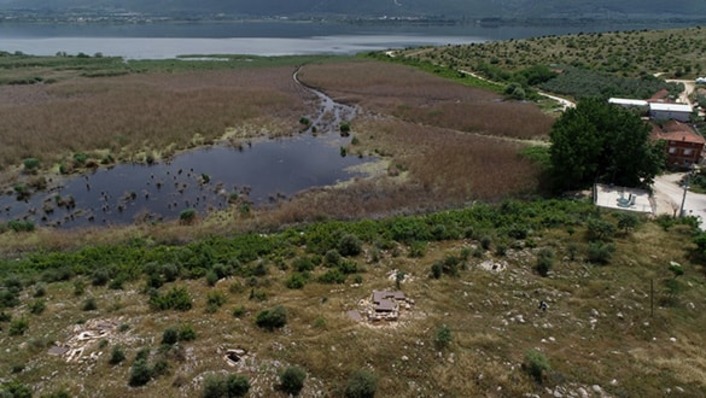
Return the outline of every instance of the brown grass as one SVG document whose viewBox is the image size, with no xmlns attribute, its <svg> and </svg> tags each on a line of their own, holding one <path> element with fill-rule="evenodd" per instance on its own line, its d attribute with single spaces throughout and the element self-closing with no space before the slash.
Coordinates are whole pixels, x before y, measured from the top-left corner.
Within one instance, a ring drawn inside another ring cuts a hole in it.
<svg viewBox="0 0 706 398">
<path fill-rule="evenodd" d="M 347 63 L 314 65 L 306 66 L 301 73 L 301 78 L 305 83 L 320 88 L 339 100 L 358 104 L 374 112 L 390 114 L 407 121 L 462 131 L 527 139 L 546 137 L 554 120 L 541 111 L 536 105 L 511 101 L 502 101 L 502 97 L 488 91 L 463 86 L 406 66 L 380 62 L 368 61 Z"/>
<path fill-rule="evenodd" d="M 227 128 L 254 121 L 261 123 L 282 124 L 292 130 L 296 130 L 298 117 L 308 110 L 304 100 L 306 93 L 291 80 L 292 68 L 261 69 L 173 74 L 152 74 L 96 79 L 78 79 L 47 86 L 11 87 L 0 92 L 0 166 L 18 164 L 22 158 L 32 156 L 51 163 L 67 152 L 109 149 L 116 155 L 139 152 L 146 147 L 161 151 L 172 143 L 184 148 L 197 133 L 209 140 L 222 136 Z"/>
</svg>

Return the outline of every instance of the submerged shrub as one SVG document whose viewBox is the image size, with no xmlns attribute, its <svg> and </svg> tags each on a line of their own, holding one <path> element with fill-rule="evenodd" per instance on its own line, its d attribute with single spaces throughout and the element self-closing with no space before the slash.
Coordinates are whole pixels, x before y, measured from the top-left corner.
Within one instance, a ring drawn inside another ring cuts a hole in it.
<svg viewBox="0 0 706 398">
<path fill-rule="evenodd" d="M 181 223 L 184 224 L 189 224 L 193 223 L 196 219 L 197 213 L 195 209 L 190 208 L 182 211 L 181 212 L 179 218 Z"/>
</svg>

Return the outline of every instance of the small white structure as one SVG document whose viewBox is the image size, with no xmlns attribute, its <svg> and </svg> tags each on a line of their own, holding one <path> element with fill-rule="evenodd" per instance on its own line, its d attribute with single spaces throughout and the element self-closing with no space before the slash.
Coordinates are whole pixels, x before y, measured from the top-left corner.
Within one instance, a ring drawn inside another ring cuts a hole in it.
<svg viewBox="0 0 706 398">
<path fill-rule="evenodd" d="M 628 108 L 636 108 L 646 112 L 649 108 L 649 103 L 645 100 L 626 99 L 620 98 L 610 98 L 608 102 L 611 104 Z"/>
<path fill-rule="evenodd" d="M 690 105 L 670 103 L 660 103 L 654 102 L 649 104 L 650 114 L 650 118 L 654 120 L 677 120 L 683 122 L 689 122 L 693 109 Z"/>
<path fill-rule="evenodd" d="M 629 188 L 614 186 L 610 186 L 603 184 L 595 184 L 594 189 L 594 203 L 596 206 L 619 210 L 631 211 L 636 212 L 652 214 L 654 213 L 653 205 L 648 192 L 644 190 L 633 188 Z"/>
<path fill-rule="evenodd" d="M 706 84 L 706 77 L 699 77 L 695 79 L 695 83 L 698 84 Z"/>
</svg>

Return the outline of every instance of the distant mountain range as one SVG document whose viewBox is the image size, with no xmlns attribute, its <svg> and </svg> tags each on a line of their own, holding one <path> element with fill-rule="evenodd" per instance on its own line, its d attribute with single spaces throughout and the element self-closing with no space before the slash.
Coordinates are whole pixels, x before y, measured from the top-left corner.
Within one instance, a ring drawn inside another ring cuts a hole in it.
<svg viewBox="0 0 706 398">
<path fill-rule="evenodd" d="M 223 14 L 241 16 L 305 16 L 327 15 L 408 17 L 412 16 L 483 17 L 524 18 L 549 17 L 575 18 L 586 17 L 638 17 L 642 18 L 679 17 L 706 17 L 706 1 L 701 0 L 538 0 L 327 0 L 0 0 L 0 10 L 21 9 L 64 12 L 77 10 L 92 11 L 125 11 L 166 15 L 187 13 L 201 15 Z"/>
</svg>

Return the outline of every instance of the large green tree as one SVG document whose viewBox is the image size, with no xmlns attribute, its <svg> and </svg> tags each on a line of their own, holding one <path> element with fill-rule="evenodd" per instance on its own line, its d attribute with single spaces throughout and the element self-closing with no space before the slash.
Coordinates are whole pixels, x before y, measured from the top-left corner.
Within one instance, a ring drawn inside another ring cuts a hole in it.
<svg viewBox="0 0 706 398">
<path fill-rule="evenodd" d="M 550 136 L 552 144 L 550 151 L 555 187 L 562 190 L 586 188 L 595 182 L 600 182 L 629 187 L 646 187 L 652 184 L 654 178 L 664 166 L 664 152 L 661 144 L 650 141 L 650 126 L 633 112 L 598 99 L 587 99 L 579 102 L 575 108 L 567 110 L 556 122 L 552 129 Z"/>
</svg>

